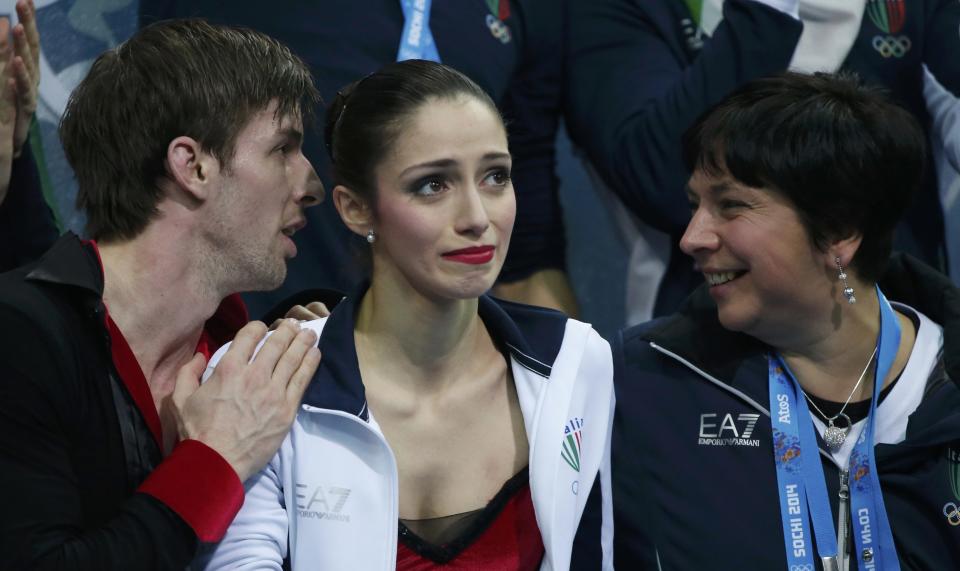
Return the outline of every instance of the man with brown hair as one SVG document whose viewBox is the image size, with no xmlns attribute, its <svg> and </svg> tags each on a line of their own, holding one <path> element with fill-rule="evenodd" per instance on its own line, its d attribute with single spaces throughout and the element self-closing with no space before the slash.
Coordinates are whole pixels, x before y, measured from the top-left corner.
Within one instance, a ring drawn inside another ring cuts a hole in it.
<svg viewBox="0 0 960 571">
<path fill-rule="evenodd" d="M 40 261 L 0 276 L 0 489 L 8 491 L 0 515 L 0 569 L 185 569 L 201 542 L 218 541 L 243 501 L 242 482 L 272 457 L 294 418 L 302 394 L 319 361 L 315 335 L 285 322 L 250 361 L 266 327 L 256 322 L 240 329 L 248 316 L 233 292 L 277 288 L 296 249 L 289 236 L 304 225 L 303 209 L 318 202 L 323 188 L 300 148 L 304 121 L 319 98 L 307 67 L 283 45 L 257 32 L 187 20 L 146 27 L 121 46 L 100 56 L 72 96 L 61 125 L 64 148 L 79 181 L 79 202 L 87 214 L 90 242 L 65 234 Z M 206 358 L 239 329 L 232 347 L 207 383 L 197 386 Z"/>
</svg>

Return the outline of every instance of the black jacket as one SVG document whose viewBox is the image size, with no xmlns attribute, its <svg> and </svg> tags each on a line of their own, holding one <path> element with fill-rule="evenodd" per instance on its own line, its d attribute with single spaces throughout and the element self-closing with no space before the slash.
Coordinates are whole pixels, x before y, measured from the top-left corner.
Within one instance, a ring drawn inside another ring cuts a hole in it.
<svg viewBox="0 0 960 571">
<path fill-rule="evenodd" d="M 614 344 L 615 380 L 617 403 L 612 451 L 615 519 L 615 560 L 618 568 L 685 569 L 786 569 L 786 562 L 772 449 L 766 352 L 770 349 L 749 336 L 724 330 L 717 320 L 715 306 L 703 289 L 697 291 L 678 314 L 626 330 Z M 895 445 L 879 444 L 875 449 L 884 500 L 903 569 L 954 570 L 960 560 L 960 526 L 951 525 L 943 510 L 960 502 L 960 386 L 955 381 L 960 378 L 960 291 L 941 275 L 914 260 L 897 257 L 880 284 L 889 299 L 912 306 L 943 326 L 945 342 L 942 360 L 929 379 L 919 408 L 910 416 L 905 441 Z M 716 414 L 717 422 L 729 414 L 738 432 L 738 445 L 702 446 L 699 441 L 703 413 Z M 839 472 L 834 463 L 825 460 L 823 470 L 836 521 Z"/>
<path fill-rule="evenodd" d="M 39 261 L 0 276 L 0 488 L 6 491 L 0 515 L 0 569 L 183 570 L 193 558 L 198 545 L 198 531 L 211 515 L 231 519 L 240 505 L 228 506 L 221 492 L 208 491 L 231 488 L 210 449 L 192 440 L 178 445 L 168 458 L 161 458 L 160 449 L 126 387 L 114 362 L 102 299 L 103 277 L 95 249 L 68 233 Z M 189 507 L 210 512 L 198 517 Z"/>
</svg>

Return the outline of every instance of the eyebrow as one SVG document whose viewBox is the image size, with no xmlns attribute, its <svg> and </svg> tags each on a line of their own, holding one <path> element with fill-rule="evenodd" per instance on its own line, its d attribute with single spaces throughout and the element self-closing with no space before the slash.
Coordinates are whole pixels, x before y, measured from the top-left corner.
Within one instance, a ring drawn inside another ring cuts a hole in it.
<svg viewBox="0 0 960 571">
<path fill-rule="evenodd" d="M 303 139 L 303 132 L 300 130 L 293 127 L 287 127 L 280 129 L 277 133 L 277 135 L 282 138 L 289 142 L 296 143 L 302 143 Z"/>
<path fill-rule="evenodd" d="M 712 194 L 722 194 L 736 190 L 738 187 L 727 180 L 725 180 L 712 184 L 708 188 L 708 192 Z M 687 184 L 684 188 L 688 198 L 695 198 L 699 195 Z"/>
<path fill-rule="evenodd" d="M 458 163 L 453 159 L 447 158 L 415 164 L 403 170 L 400 174 L 401 178 L 409 172 L 415 170 L 427 168 L 449 168 L 454 166 Z M 505 159 L 511 159 L 510 153 L 496 152 L 490 152 L 483 155 L 481 159 L 484 161 L 489 161 Z"/>
<path fill-rule="evenodd" d="M 712 193 L 721 194 L 732 190 L 735 188 L 727 181 L 721 181 L 721 182 L 711 185 L 709 189 Z"/>
</svg>

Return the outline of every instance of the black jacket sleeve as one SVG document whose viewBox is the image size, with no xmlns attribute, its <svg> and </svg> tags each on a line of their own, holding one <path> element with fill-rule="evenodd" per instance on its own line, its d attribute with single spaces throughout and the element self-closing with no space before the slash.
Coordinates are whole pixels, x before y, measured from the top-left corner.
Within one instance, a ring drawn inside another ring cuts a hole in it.
<svg viewBox="0 0 960 571">
<path fill-rule="evenodd" d="M 517 32 L 522 40 L 522 54 L 500 106 L 508 125 L 513 163 L 512 177 L 517 201 L 517 214 L 509 251 L 500 279 L 507 282 L 521 279 L 538 270 L 565 267 L 565 242 L 562 213 L 558 193 L 558 179 L 555 174 L 556 162 L 555 144 L 561 110 L 562 69 L 561 48 L 565 11 L 558 9 L 556 0 L 533 0 L 528 2 L 512 2 L 511 6 L 518 12 L 516 20 L 523 28 Z"/>
<path fill-rule="evenodd" d="M 571 3 L 569 46 L 570 54 L 568 122 L 572 139 L 583 147 L 605 180 L 633 213 L 655 228 L 673 235 L 681 234 L 690 216 L 684 189 L 688 174 L 681 157 L 681 136 L 702 113 L 740 85 L 752 79 L 787 69 L 803 25 L 789 15 L 750 0 L 730 0 L 724 3 L 723 20 L 699 52 L 693 44 L 698 41 L 690 15 L 683 3 L 675 0 L 592 0 Z"/>
<path fill-rule="evenodd" d="M 8 271 L 37 259 L 55 242 L 59 234 L 52 211 L 44 199 L 39 173 L 28 141 L 24 146 L 21 156 L 13 161 L 11 177 L 7 194 L 0 207 L 0 272 Z"/>
<path fill-rule="evenodd" d="M 75 448 L 71 450 L 71 436 L 90 403 L 78 395 L 77 357 L 69 348 L 72 342 L 68 331 L 54 332 L 57 327 L 37 324 L 44 319 L 43 308 L 23 304 L 23 296 L 9 295 L 9 288 L 3 288 L 4 298 L 0 303 L 0 489 L 7 491 L 0 514 L 0 570 L 184 570 L 196 552 L 197 539 L 192 529 L 164 504 L 147 494 L 133 493 L 112 515 L 96 525 L 90 525 L 90 504 L 99 498 L 82 497 Z M 111 466 L 90 467 L 89 473 L 82 478 L 107 478 Z"/>
</svg>

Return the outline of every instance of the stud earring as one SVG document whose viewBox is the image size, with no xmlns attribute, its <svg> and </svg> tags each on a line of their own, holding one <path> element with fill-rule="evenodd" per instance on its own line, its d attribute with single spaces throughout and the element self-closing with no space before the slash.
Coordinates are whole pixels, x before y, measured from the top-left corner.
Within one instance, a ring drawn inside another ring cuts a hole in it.
<svg viewBox="0 0 960 571">
<path fill-rule="evenodd" d="M 856 304 L 856 299 L 854 289 L 848 285 L 847 275 L 842 265 L 839 257 L 835 257 L 835 261 L 838 271 L 838 278 L 843 284 L 843 294 L 846 298 L 849 304 Z"/>
<path fill-rule="evenodd" d="M 373 244 L 376 240 L 376 234 L 374 230 L 370 229 L 366 235 L 366 240 L 369 244 Z"/>
</svg>

